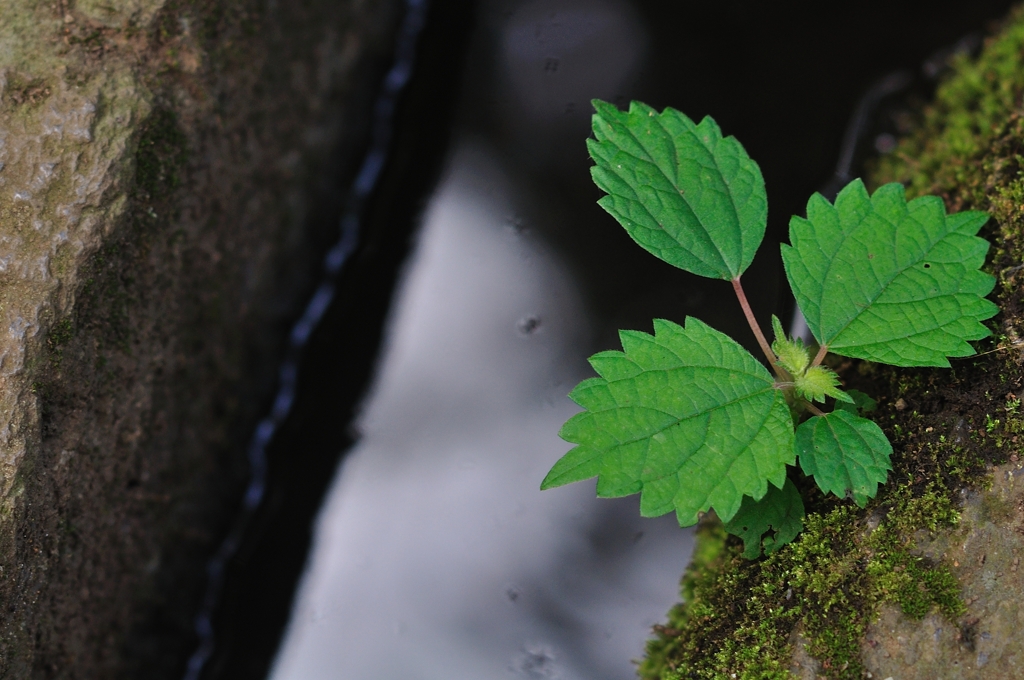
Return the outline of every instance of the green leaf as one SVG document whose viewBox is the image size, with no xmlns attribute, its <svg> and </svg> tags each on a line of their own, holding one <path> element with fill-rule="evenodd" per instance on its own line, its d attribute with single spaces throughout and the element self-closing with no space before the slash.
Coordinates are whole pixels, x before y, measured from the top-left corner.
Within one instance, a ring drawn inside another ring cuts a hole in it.
<svg viewBox="0 0 1024 680">
<path fill-rule="evenodd" d="M 990 332 L 981 322 L 998 312 L 995 304 L 983 298 L 994 288 L 994 277 L 979 271 L 990 244 L 975 235 L 988 219 L 987 213 L 972 211 L 947 216 L 941 199 L 930 195 L 907 202 L 902 184 L 885 184 L 870 197 L 861 180 L 855 180 L 838 194 L 834 206 L 817 193 L 808 202 L 807 219 L 793 217 L 790 223 L 791 246 L 781 246 L 788 279 L 814 337 L 836 354 L 903 366 L 950 366 L 947 357 L 969 356 L 975 351 L 967 342 L 988 336 Z"/>
<path fill-rule="evenodd" d="M 855 415 L 862 415 L 874 411 L 877 406 L 877 401 L 861 391 L 854 389 L 846 390 L 846 394 L 850 397 L 852 401 L 847 403 L 837 402 L 835 408 L 845 410 Z"/>
<path fill-rule="evenodd" d="M 804 374 L 796 375 L 794 385 L 797 393 L 809 401 L 824 402 L 826 396 L 832 397 L 839 402 L 853 403 L 853 399 L 848 395 L 838 388 L 840 384 L 837 374 L 829 368 L 820 365 L 809 368 Z"/>
<path fill-rule="evenodd" d="M 800 376 L 807 367 L 811 360 L 809 352 L 801 340 L 787 338 L 777 317 L 773 314 L 772 321 L 775 338 L 772 344 L 772 349 L 775 353 L 782 367 L 793 376 Z"/>
<path fill-rule="evenodd" d="M 805 474 L 813 476 L 819 488 L 826 493 L 831 492 L 840 497 L 852 497 L 860 507 L 865 507 L 868 498 L 876 496 L 878 484 L 886 481 L 888 471 L 892 469 L 890 458 L 893 448 L 877 424 L 843 410 L 837 410 L 825 415 L 812 417 L 798 427 L 796 433 L 796 446 L 801 467 Z"/>
<path fill-rule="evenodd" d="M 666 320 L 654 320 L 655 335 L 632 331 L 620 331 L 624 352 L 604 351 L 591 357 L 591 364 L 601 377 L 584 380 L 569 396 L 586 410 L 574 416 L 561 428 L 560 437 L 577 445 L 555 464 L 541 485 L 545 489 L 598 476 L 597 495 L 611 498 L 640 492 L 641 515 L 656 516 L 675 510 L 681 527 L 697 523 L 700 514 L 712 508 L 726 522 L 738 511 L 744 494 L 759 500 L 767 491 L 769 481 L 780 487 L 795 456 L 792 420 L 785 399 L 765 367 L 735 341 L 694 318 L 687 318 L 685 328 Z"/>
<path fill-rule="evenodd" d="M 744 542 L 743 556 L 747 559 L 755 559 L 761 554 L 762 546 L 766 554 L 771 554 L 794 539 L 802 529 L 805 512 L 802 499 L 794 484 L 787 478 L 781 490 L 771 485 L 765 496 L 758 501 L 744 496 L 741 507 L 734 517 L 724 524 L 726 531 L 741 538 Z"/>
<path fill-rule="evenodd" d="M 737 277 L 749 266 L 763 238 L 767 214 L 767 199 L 760 169 L 734 137 L 724 137 L 714 120 L 706 116 L 698 125 L 676 109 L 667 108 L 660 114 L 645 104 L 633 102 L 625 113 L 608 103 L 594 99 L 593 139 L 587 141 L 589 152 L 596 164 L 591 173 L 596 184 L 608 194 L 598 203 L 616 218 L 639 245 L 669 264 L 702 276 L 729 280 Z"/>
</svg>

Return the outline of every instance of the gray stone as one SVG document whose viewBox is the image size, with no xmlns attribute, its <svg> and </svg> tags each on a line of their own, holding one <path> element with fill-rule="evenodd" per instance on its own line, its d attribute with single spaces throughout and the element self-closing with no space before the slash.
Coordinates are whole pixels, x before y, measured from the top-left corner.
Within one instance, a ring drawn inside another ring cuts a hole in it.
<svg viewBox="0 0 1024 680">
<path fill-rule="evenodd" d="M 992 488 L 969 494 L 965 501 L 961 521 L 955 530 L 939 532 L 932 536 L 920 531 L 917 542 L 920 555 L 952 565 L 954 573 L 962 585 L 968 612 L 957 622 L 946 621 L 939 613 L 932 613 L 919 622 L 908 618 L 894 605 L 883 605 L 878 621 L 869 626 L 862 649 L 862 659 L 875 678 L 1012 678 L 1024 675 L 1024 647 L 1020 633 L 1024 623 L 1024 570 L 1019 567 L 1024 551 L 1024 466 L 1013 463 L 995 468 Z"/>
<path fill-rule="evenodd" d="M 333 190 L 353 161 L 337 162 L 369 114 L 366 84 L 388 59 L 400 4 L 394 0 L 168 3 L 163 0 L 6 0 L 0 18 L 0 606 L 0 678 L 174 677 L 188 649 L 190 621 L 204 585 L 203 567 L 230 519 L 245 479 L 241 446 L 270 390 L 288 319 L 309 286 L 330 221 Z"/>
</svg>

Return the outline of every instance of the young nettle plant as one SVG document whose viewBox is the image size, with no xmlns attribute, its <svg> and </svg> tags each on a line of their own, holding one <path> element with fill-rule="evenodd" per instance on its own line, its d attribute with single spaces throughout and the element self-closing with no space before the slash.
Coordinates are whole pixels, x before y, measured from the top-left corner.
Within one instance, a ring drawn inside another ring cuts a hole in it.
<svg viewBox="0 0 1024 680">
<path fill-rule="evenodd" d="M 802 530 L 803 502 L 787 471 L 798 463 L 823 492 L 851 499 L 863 508 L 890 471 L 891 444 L 877 424 L 861 416 L 875 405 L 865 394 L 841 391 L 839 377 L 822 363 L 827 353 L 901 366 L 949 366 L 948 358 L 974 354 L 971 342 L 991 334 L 981 322 L 997 313 L 997 306 L 984 297 L 994 288 L 994 277 L 980 271 L 990 244 L 976 235 L 989 216 L 976 211 L 947 215 L 941 200 L 931 195 L 907 202 L 902 184 L 887 184 L 870 195 L 859 178 L 843 189 L 832 205 L 818 193 L 809 198 L 806 218 L 793 216 L 782 256 L 787 278 L 818 347 L 814 354 L 801 340 L 787 337 L 773 316 L 774 341 L 769 344 L 752 313 L 740 280 L 764 237 L 767 213 L 766 193 L 760 169 L 734 137 L 725 137 L 710 116 L 697 124 L 671 107 L 660 113 L 635 101 L 626 113 L 605 102 L 594 101 L 593 139 L 588 140 L 594 182 L 608 194 L 599 202 L 642 247 L 665 262 L 700 276 L 729 280 L 772 372 L 732 339 L 690 316 L 683 325 L 654 319 L 654 334 L 621 330 L 622 352 L 606 350 L 589 358 L 599 376 L 581 382 L 569 396 L 585 410 L 566 421 L 559 436 L 576 446 L 557 462 L 542 483 L 542 490 L 597 476 L 597 496 L 614 498 L 640 492 L 641 515 L 654 517 L 674 510 L 681 526 L 695 525 L 701 515 L 713 508 L 729 532 L 743 538 L 747 559 L 779 549 Z"/>
</svg>

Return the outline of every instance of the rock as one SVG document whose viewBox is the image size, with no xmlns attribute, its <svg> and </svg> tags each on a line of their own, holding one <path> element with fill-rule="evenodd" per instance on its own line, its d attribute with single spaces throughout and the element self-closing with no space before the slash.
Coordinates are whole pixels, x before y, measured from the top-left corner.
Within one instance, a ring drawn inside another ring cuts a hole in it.
<svg viewBox="0 0 1024 680">
<path fill-rule="evenodd" d="M 287 323 L 311 282 L 319 251 L 333 236 L 338 186 L 352 169 L 357 138 L 369 115 L 368 84 L 387 60 L 400 8 L 394 0 L 289 3 L 140 0 L 78 0 L 73 4 L 9 0 L 0 23 L 0 603 L 0 677 L 176 677 L 189 650 L 191 620 L 203 587 L 203 567 L 237 504 L 244 477 L 241 446 L 270 390 Z"/>
<path fill-rule="evenodd" d="M 96 24 L 116 28 L 130 25 L 135 27 L 148 28 L 157 12 L 165 5 L 166 0 L 77 0 L 75 4 L 75 13 Z M 73 23 L 75 14 L 66 14 L 66 23 Z"/>
<path fill-rule="evenodd" d="M 1024 571 L 1020 570 L 1020 556 L 1024 554 L 1024 468 L 1016 463 L 995 467 L 991 488 L 966 494 L 959 525 L 956 530 L 920 537 L 916 545 L 923 558 L 950 562 L 962 589 L 966 612 L 955 622 L 933 612 L 921 620 L 908 619 L 896 606 L 882 605 L 878 620 L 867 627 L 862 653 L 865 666 L 876 677 L 923 678 L 956 677 L 967 678 L 1018 677 L 1024 668 L 1024 645 L 1017 634 L 1024 623 Z"/>
</svg>

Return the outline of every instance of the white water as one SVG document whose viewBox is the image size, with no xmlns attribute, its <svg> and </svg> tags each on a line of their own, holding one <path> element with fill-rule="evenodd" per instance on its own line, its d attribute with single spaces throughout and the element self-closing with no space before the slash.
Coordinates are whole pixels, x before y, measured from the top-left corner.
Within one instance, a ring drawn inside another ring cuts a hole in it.
<svg viewBox="0 0 1024 680">
<path fill-rule="evenodd" d="M 596 500 L 589 482 L 540 493 L 539 481 L 568 445 L 555 436 L 562 422 L 578 409 L 564 396 L 581 377 L 588 325 L 571 282 L 541 245 L 515 227 L 514 189 L 482 148 L 463 144 L 428 209 L 419 242 L 393 309 L 386 354 L 358 425 L 364 437 L 346 459 L 319 518 L 312 554 L 272 676 L 273 680 L 492 679 L 515 677 L 576 679 L 629 678 L 650 629 L 677 599 L 678 581 L 691 551 L 691 532 L 679 529 L 672 517 L 640 519 L 636 499 Z"/>
</svg>

